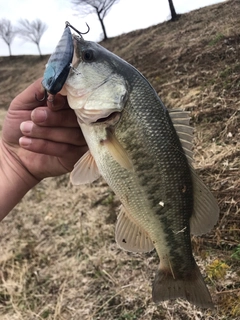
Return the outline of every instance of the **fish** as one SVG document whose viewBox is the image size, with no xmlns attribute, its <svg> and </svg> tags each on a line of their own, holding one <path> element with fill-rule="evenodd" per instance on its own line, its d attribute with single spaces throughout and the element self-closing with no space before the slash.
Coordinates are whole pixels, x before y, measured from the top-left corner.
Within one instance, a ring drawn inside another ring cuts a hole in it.
<svg viewBox="0 0 240 320">
<path fill-rule="evenodd" d="M 75 165 L 70 178 L 74 185 L 91 183 L 102 176 L 120 200 L 121 206 L 117 219 L 115 231 L 115 238 L 119 247 L 129 252 L 149 252 L 155 249 L 160 260 L 153 283 L 152 292 L 153 301 L 158 304 L 166 300 L 181 298 L 201 308 L 214 308 L 212 298 L 194 258 L 191 245 L 191 234 L 199 235 L 209 232 L 217 222 L 219 215 L 219 209 L 216 199 L 195 172 L 192 163 L 192 149 L 193 129 L 189 122 L 190 117 L 189 112 L 182 110 L 168 110 L 150 83 L 135 67 L 95 42 L 87 41 L 73 34 L 74 52 L 72 64 L 77 72 L 70 71 L 61 93 L 66 96 L 70 107 L 74 110 L 80 127 L 83 133 L 89 149 Z"/>
<path fill-rule="evenodd" d="M 55 50 L 48 60 L 45 71 L 43 77 L 42 84 L 46 91 L 52 95 L 56 95 L 62 88 L 68 76 L 69 72 L 71 68 L 71 64 L 73 56 L 74 46 L 73 48 L 72 34 L 69 27 L 68 23 L 66 21 L 66 26 L 63 33 L 61 38 L 57 45 Z"/>
</svg>

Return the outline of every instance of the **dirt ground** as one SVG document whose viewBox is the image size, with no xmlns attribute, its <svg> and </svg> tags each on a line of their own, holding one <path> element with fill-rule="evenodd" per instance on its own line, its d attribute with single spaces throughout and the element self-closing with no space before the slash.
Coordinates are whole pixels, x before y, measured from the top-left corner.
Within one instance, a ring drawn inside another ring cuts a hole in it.
<svg viewBox="0 0 240 320">
<path fill-rule="evenodd" d="M 101 44 L 134 65 L 151 83 L 168 108 L 182 108 L 191 111 L 192 123 L 195 129 L 194 150 L 194 167 L 216 197 L 220 207 L 220 219 L 215 228 L 207 235 L 192 238 L 193 251 L 217 308 L 213 311 L 203 311 L 181 300 L 164 302 L 157 306 L 151 301 L 151 284 L 159 261 L 155 252 L 147 254 L 134 254 L 125 252 L 118 248 L 114 239 L 114 229 L 119 202 L 103 179 L 86 186 L 75 187 L 70 184 L 68 175 L 44 180 L 27 194 L 24 198 L 0 224 L 0 320 L 52 319 L 57 320 L 137 320 L 147 320 L 168 319 L 180 320 L 240 319 L 240 124 L 240 1 L 232 0 L 227 2 L 204 8 L 182 15 L 177 22 L 166 22 L 143 30 L 139 30 L 110 39 Z M 41 59 L 37 56 L 0 57 L 0 130 L 4 115 L 12 98 L 37 78 L 42 76 L 48 56 Z"/>
</svg>

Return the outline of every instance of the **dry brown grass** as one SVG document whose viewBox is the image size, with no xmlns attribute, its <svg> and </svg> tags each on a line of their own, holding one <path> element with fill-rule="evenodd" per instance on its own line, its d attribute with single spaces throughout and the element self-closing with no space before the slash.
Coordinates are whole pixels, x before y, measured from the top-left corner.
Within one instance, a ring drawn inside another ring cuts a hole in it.
<svg viewBox="0 0 240 320">
<path fill-rule="evenodd" d="M 198 173 L 208 185 L 218 199 L 221 211 L 219 222 L 212 232 L 202 237 L 193 237 L 193 248 L 196 259 L 206 280 L 216 306 L 216 310 L 204 312 L 182 301 L 166 302 L 156 307 L 151 300 L 151 285 L 158 262 L 157 253 L 145 254 L 133 254 L 124 252 L 117 248 L 114 239 L 114 228 L 119 202 L 102 179 L 91 185 L 76 188 L 70 185 L 68 175 L 54 179 L 47 179 L 31 190 L 19 204 L 0 225 L 1 254 L 0 259 L 0 319 L 5 320 L 53 319 L 58 320 L 95 320 L 99 319 L 118 320 L 153 320 L 162 319 L 187 320 L 240 319 L 240 313 L 240 175 L 240 60 L 240 3 L 236 0 L 198 10 L 184 15 L 175 23 L 167 22 L 144 30 L 140 30 L 111 39 L 103 45 L 118 54 L 138 68 L 151 82 L 165 103 L 170 108 L 183 107 L 192 112 L 192 122 L 195 128 L 195 166 Z M 6 106 L 16 94 L 43 73 L 45 61 L 41 61 L 35 57 L 15 57 L 14 59 L 0 58 L 1 105 Z M 0 108 L 1 118 L 5 111 Z"/>
</svg>

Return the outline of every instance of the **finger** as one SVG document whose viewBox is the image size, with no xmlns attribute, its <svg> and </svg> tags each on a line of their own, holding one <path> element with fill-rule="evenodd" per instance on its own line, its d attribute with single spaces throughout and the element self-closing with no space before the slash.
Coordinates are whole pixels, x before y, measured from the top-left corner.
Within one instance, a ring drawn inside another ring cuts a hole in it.
<svg viewBox="0 0 240 320">
<path fill-rule="evenodd" d="M 37 80 L 17 96 L 13 100 L 10 106 L 11 109 L 16 110 L 16 109 L 23 110 L 30 110 L 36 108 L 36 107 L 46 105 L 46 101 L 38 101 L 45 95 L 45 91 L 41 83 L 42 79 L 43 78 L 40 78 Z"/>
<path fill-rule="evenodd" d="M 31 116 L 32 121 L 36 124 L 43 126 L 50 126 L 57 127 L 55 126 L 70 127 L 79 127 L 77 120 L 77 118 L 73 110 L 69 108 L 57 111 L 53 111 L 51 110 L 47 107 L 40 107 L 33 110 Z"/>
<path fill-rule="evenodd" d="M 62 96 L 61 94 L 58 94 L 54 96 L 52 95 L 48 95 L 47 101 L 47 105 L 51 110 L 56 111 L 62 109 L 70 108 L 69 107 L 68 102 L 66 96 Z"/>
<path fill-rule="evenodd" d="M 68 158 L 72 159 L 73 164 L 74 163 L 89 149 L 85 146 L 81 147 L 65 143 L 59 143 L 47 140 L 30 138 L 26 137 L 20 137 L 19 142 L 20 146 L 30 151 L 37 153 L 53 156 L 62 158 Z M 64 157 L 62 156 L 65 155 Z"/>
<path fill-rule="evenodd" d="M 82 133 L 79 127 L 74 128 L 58 127 L 43 127 L 36 125 L 31 121 L 26 121 L 21 123 L 20 128 L 21 131 L 24 136 L 34 138 L 38 138 L 42 140 L 46 140 L 55 142 L 64 143 L 70 144 L 78 146 L 82 146 L 86 145 L 86 143 Z"/>
</svg>

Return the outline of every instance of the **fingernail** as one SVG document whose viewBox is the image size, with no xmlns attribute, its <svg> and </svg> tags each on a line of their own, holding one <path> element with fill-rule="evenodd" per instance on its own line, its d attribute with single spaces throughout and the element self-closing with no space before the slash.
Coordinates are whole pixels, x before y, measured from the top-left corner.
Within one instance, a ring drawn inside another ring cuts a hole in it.
<svg viewBox="0 0 240 320">
<path fill-rule="evenodd" d="M 25 121 L 27 122 L 22 122 L 20 125 L 20 129 L 22 132 L 23 133 L 27 134 L 31 133 L 33 127 L 33 123 L 29 121 Z"/>
<path fill-rule="evenodd" d="M 25 147 L 29 147 L 31 145 L 32 141 L 33 140 L 27 137 L 21 137 L 19 140 L 19 142 L 20 146 Z"/>
<path fill-rule="evenodd" d="M 46 110 L 40 110 L 36 109 L 34 110 L 33 110 L 31 115 L 32 119 L 35 123 L 40 123 L 44 122 L 47 118 L 47 114 Z"/>
</svg>

